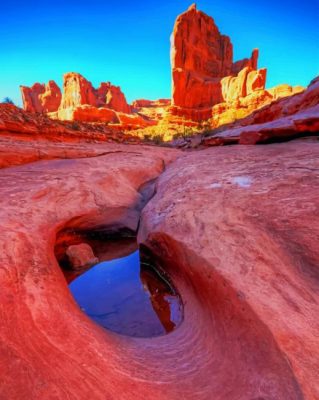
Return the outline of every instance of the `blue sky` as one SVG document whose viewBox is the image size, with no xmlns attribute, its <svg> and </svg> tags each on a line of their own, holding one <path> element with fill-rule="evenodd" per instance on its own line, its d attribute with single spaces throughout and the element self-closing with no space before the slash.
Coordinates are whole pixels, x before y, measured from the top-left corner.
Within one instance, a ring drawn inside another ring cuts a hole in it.
<svg viewBox="0 0 319 400">
<path fill-rule="evenodd" d="M 79 72 L 97 86 L 101 81 L 108 81 L 121 86 L 129 101 L 139 98 L 153 98 L 170 97 L 171 86 L 169 52 L 169 38 L 177 15 L 187 9 L 191 1 L 178 0 L 148 1 L 91 0 L 19 1 L 12 0 L 1 3 L 0 20 L 0 101 L 6 96 L 11 97 L 17 104 L 21 104 L 19 84 L 30 85 L 37 81 L 43 83 L 52 78 L 61 86 L 63 73 L 71 71 Z M 256 47 L 260 49 L 259 67 L 268 67 L 267 87 L 283 83 L 307 85 L 319 72 L 319 0 L 290 1 L 280 0 L 257 1 L 253 0 L 240 1 L 235 0 L 199 0 L 196 7 L 213 17 L 221 32 L 230 36 L 233 42 L 235 59 L 239 59 L 250 55 L 252 49 Z"/>
</svg>

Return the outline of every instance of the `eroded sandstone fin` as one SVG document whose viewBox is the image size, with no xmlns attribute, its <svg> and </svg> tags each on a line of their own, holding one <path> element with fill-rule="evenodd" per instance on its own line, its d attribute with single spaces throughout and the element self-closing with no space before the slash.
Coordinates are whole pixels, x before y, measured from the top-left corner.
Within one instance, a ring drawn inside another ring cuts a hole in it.
<svg viewBox="0 0 319 400">
<path fill-rule="evenodd" d="M 253 49 L 251 57 L 233 62 L 233 46 L 229 37 L 221 34 L 213 19 L 201 11 L 196 10 L 196 4 L 192 4 L 186 12 L 177 17 L 171 39 L 172 87 L 172 112 L 177 111 L 179 115 L 191 118 L 206 119 L 212 115 L 212 107 L 217 104 L 234 100 L 248 95 L 257 90 L 264 90 L 266 81 L 266 69 L 257 71 L 259 50 Z"/>
</svg>

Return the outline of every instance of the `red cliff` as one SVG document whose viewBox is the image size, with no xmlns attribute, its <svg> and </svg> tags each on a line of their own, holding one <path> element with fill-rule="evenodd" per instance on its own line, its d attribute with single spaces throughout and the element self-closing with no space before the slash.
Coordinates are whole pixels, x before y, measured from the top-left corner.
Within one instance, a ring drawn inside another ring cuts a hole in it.
<svg viewBox="0 0 319 400">
<path fill-rule="evenodd" d="M 192 109 L 190 108 L 200 109 L 209 108 L 216 104 L 223 102 L 225 98 L 221 85 L 221 79 L 227 76 L 236 75 L 243 69 L 248 68 L 252 70 L 257 70 L 258 50 L 254 50 L 250 59 L 246 59 L 233 63 L 233 47 L 229 37 L 221 34 L 212 18 L 200 11 L 196 9 L 196 5 L 192 5 L 188 10 L 177 18 L 171 40 L 171 57 L 173 86 L 172 91 L 173 105 L 184 108 Z M 238 87 L 238 95 L 242 95 L 242 91 L 246 90 L 244 84 Z"/>
<path fill-rule="evenodd" d="M 54 81 L 52 79 L 46 84 L 35 83 L 32 87 L 20 86 L 25 111 L 44 113 L 53 112 L 57 110 L 60 104 L 61 100 L 61 93 L 60 89 Z"/>
<path fill-rule="evenodd" d="M 191 120 L 199 121 L 211 119 L 214 127 L 227 123 L 246 116 L 255 110 L 281 97 L 292 95 L 303 88 L 295 89 L 287 85 L 282 88 L 265 90 L 267 69 L 258 69 L 258 49 L 253 50 L 251 57 L 233 63 L 233 47 L 229 37 L 221 34 L 213 19 L 197 9 L 194 3 L 189 9 L 177 18 L 171 39 L 172 89 L 172 103 L 171 114 Z"/>
</svg>

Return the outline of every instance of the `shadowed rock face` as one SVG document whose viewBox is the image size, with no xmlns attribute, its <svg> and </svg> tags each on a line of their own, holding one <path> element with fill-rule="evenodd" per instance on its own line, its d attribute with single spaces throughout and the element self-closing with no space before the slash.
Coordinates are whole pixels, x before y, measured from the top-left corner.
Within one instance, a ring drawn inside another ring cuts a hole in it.
<svg viewBox="0 0 319 400">
<path fill-rule="evenodd" d="M 317 278 L 319 221 L 316 207 L 319 191 L 316 175 L 319 153 L 317 144 L 295 142 L 289 144 L 252 147 L 240 146 L 210 149 L 182 155 L 175 150 L 115 145 L 109 145 L 108 154 L 85 159 L 45 161 L 0 170 L 1 234 L 0 303 L 2 307 L 0 330 L 0 355 L 1 397 L 8 399 L 37 398 L 41 399 L 58 398 L 134 400 L 138 399 L 161 400 L 200 399 L 240 400 L 255 399 L 317 399 L 318 322 L 315 317 L 318 313 Z M 178 329 L 166 336 L 149 339 L 124 338 L 102 329 L 87 318 L 76 306 L 53 252 L 58 232 L 121 229 L 137 229 L 145 197 L 141 187 L 161 174 L 155 194 L 143 211 L 138 241 L 150 248 L 172 279 L 184 302 L 184 320 Z"/>
</svg>

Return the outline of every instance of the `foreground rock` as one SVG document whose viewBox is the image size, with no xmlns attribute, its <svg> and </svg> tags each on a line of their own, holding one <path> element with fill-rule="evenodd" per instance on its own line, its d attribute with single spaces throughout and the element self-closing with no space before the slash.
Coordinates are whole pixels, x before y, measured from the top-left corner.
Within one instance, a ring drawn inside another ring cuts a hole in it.
<svg viewBox="0 0 319 400">
<path fill-rule="evenodd" d="M 93 149 L 88 145 L 84 147 L 84 143 L 102 143 L 106 142 L 127 143 L 141 143 L 139 138 L 128 133 L 124 134 L 119 127 L 111 127 L 104 124 L 93 124 L 53 120 L 42 114 L 36 114 L 25 111 L 11 104 L 0 104 L 0 167 L 20 164 L 19 160 L 28 159 L 34 161 L 40 159 L 57 158 L 74 158 L 78 153 L 79 156 L 99 154 L 103 152 L 102 147 Z M 77 143 L 82 145 L 79 154 Z"/>
<path fill-rule="evenodd" d="M 194 376 L 195 372 L 205 371 L 210 380 L 194 385 L 193 399 L 301 399 L 314 400 L 319 398 L 318 372 L 319 348 L 317 315 L 319 311 L 318 274 L 319 253 L 317 242 L 319 235 L 319 211 L 318 207 L 319 185 L 319 143 L 294 141 L 288 144 L 277 144 L 257 147 L 233 146 L 194 152 L 172 164 L 159 179 L 156 195 L 143 211 L 139 240 L 151 247 L 165 263 L 167 269 L 180 284 L 179 288 L 185 301 L 184 339 L 194 342 L 189 354 L 180 352 L 175 366 L 183 365 L 185 375 Z"/>
<path fill-rule="evenodd" d="M 224 400 L 270 399 L 283 400 L 316 400 L 319 392 L 316 375 L 318 368 L 318 293 L 317 267 L 319 256 L 316 239 L 319 234 L 318 194 L 319 144 L 297 142 L 264 146 L 232 146 L 182 154 L 171 149 L 113 144 L 95 144 L 107 148 L 104 155 L 85 159 L 43 161 L 0 170 L 0 215 L 1 221 L 0 248 L 0 303 L 2 307 L 0 330 L 0 397 L 7 399 L 44 399 L 59 398 L 133 400 L 138 399 L 161 400 L 210 400 L 214 398 Z M 150 339 L 134 339 L 114 334 L 94 324 L 76 305 L 70 293 L 53 251 L 56 242 L 67 246 L 68 232 L 109 231 L 125 228 L 136 231 L 142 207 L 148 199 L 140 225 L 139 241 L 148 246 L 160 259 L 183 297 L 185 316 L 181 326 L 169 335 Z M 150 191 L 145 198 L 144 185 L 160 175 L 155 196 Z"/>
<path fill-rule="evenodd" d="M 0 237 L 0 285 L 1 320 L 0 327 L 0 374 L 1 378 L 0 397 L 4 399 L 60 399 L 65 397 L 81 399 L 104 399 L 162 398 L 172 384 L 164 384 L 170 377 L 166 371 L 160 379 L 164 382 L 158 387 L 154 386 L 154 374 L 158 366 L 156 346 L 157 340 L 135 341 L 108 332 L 96 325 L 85 316 L 74 302 L 53 252 L 57 234 L 68 226 L 74 229 L 110 229 L 121 226 L 136 230 L 141 206 L 144 200 L 139 190 L 142 185 L 158 176 L 166 165 L 179 154 L 174 150 L 113 145 L 108 145 L 108 155 L 82 160 L 43 161 L 18 167 L 6 168 L 0 171 L 1 232 Z M 137 351 L 142 357 L 142 364 L 134 355 Z M 149 360 L 150 368 L 145 368 Z"/>
</svg>

